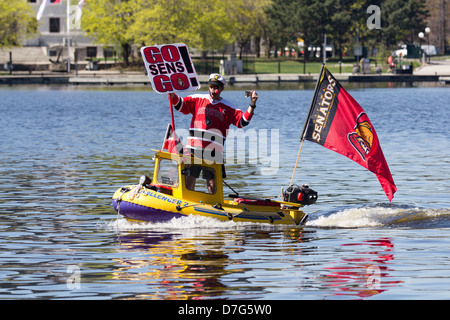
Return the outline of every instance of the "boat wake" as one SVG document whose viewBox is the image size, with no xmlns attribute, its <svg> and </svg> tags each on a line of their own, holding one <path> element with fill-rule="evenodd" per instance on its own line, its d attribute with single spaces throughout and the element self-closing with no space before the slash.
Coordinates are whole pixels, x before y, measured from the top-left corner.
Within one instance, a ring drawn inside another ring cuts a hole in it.
<svg viewBox="0 0 450 320">
<path fill-rule="evenodd" d="M 450 209 L 432 209 L 415 207 L 404 205 L 382 204 L 375 204 L 358 207 L 346 208 L 313 214 L 310 214 L 305 226 L 308 227 L 331 228 L 353 228 L 376 227 L 401 228 L 450 228 Z M 221 221 L 214 218 L 192 215 L 184 217 L 176 218 L 169 221 L 156 223 L 152 222 L 131 221 L 124 218 L 109 221 L 104 224 L 102 228 L 118 231 L 165 231 L 185 233 L 199 233 L 229 230 L 240 230 L 252 228 L 283 229 L 283 226 L 248 222 Z"/>
<path fill-rule="evenodd" d="M 247 222 L 221 221 L 214 218 L 193 215 L 189 215 L 185 217 L 175 218 L 166 222 L 151 222 L 131 221 L 124 218 L 121 218 L 107 222 L 104 227 L 107 229 L 112 229 L 118 231 L 137 231 L 141 230 L 164 231 L 172 231 L 185 232 L 187 231 L 198 232 L 224 230 L 240 230 L 257 225 L 263 228 L 276 228 L 277 226 L 266 224 Z"/>
<path fill-rule="evenodd" d="M 376 204 L 353 208 L 347 208 L 337 211 L 328 212 L 317 215 L 310 215 L 310 220 L 306 222 L 306 226 L 321 227 L 349 228 L 372 227 L 380 227 L 400 228 L 404 227 L 411 228 L 446 228 L 450 227 L 450 209 L 431 209 L 408 206 L 404 205 L 382 204 Z"/>
</svg>

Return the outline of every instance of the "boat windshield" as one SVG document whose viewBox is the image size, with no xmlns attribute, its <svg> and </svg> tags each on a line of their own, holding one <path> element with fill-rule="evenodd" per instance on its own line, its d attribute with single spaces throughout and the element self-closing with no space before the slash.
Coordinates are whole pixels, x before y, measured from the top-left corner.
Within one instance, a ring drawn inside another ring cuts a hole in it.
<svg viewBox="0 0 450 320">
<path fill-rule="evenodd" d="M 186 188 L 190 190 L 207 193 L 214 194 L 216 193 L 216 178 L 214 169 L 208 167 L 197 165 L 187 165 L 185 169 L 186 174 L 185 175 Z"/>
<path fill-rule="evenodd" d="M 178 187 L 179 182 L 178 173 L 178 163 L 169 159 L 160 159 L 159 166 L 159 168 L 157 178 L 157 182 L 162 184 L 171 186 L 176 187 Z"/>
</svg>

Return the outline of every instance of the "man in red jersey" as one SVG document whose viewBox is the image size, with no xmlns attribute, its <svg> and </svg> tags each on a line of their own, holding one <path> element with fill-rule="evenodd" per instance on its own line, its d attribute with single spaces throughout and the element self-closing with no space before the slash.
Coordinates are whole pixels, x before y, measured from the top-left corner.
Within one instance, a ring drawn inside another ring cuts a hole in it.
<svg viewBox="0 0 450 320">
<path fill-rule="evenodd" d="M 192 118 L 190 126 L 190 134 L 188 138 L 186 148 L 189 153 L 205 160 L 223 164 L 223 148 L 226 137 L 228 133 L 229 126 L 233 124 L 238 128 L 242 128 L 248 125 L 254 113 L 258 96 L 256 92 L 252 90 L 251 97 L 251 102 L 246 112 L 236 109 L 232 103 L 220 96 L 226 83 L 225 79 L 220 74 L 211 74 L 209 80 L 209 94 L 198 94 L 181 98 L 174 93 L 170 93 L 172 104 L 176 109 L 184 114 L 192 114 Z"/>
</svg>

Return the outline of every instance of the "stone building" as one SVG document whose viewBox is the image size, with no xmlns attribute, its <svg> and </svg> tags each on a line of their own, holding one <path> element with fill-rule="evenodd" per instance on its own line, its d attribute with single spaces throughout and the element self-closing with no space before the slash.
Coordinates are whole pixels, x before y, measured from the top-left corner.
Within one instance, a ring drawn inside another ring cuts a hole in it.
<svg viewBox="0 0 450 320">
<path fill-rule="evenodd" d="M 91 58 L 102 58 L 113 55 L 113 49 L 108 47 L 104 49 L 102 46 L 93 43 L 93 41 L 84 34 L 76 20 L 76 13 L 79 0 L 50 0 L 38 22 L 38 33 L 35 37 L 28 39 L 23 42 L 23 47 L 15 48 L 6 52 L 0 50 L 0 63 L 4 63 L 9 60 L 9 51 L 11 53 L 14 70 L 40 70 L 67 71 L 67 58 L 69 54 L 72 68 L 78 63 L 83 69 Z M 37 16 L 37 14 L 41 5 L 45 0 L 26 0 Z M 69 14 L 69 22 L 66 21 Z"/>
</svg>

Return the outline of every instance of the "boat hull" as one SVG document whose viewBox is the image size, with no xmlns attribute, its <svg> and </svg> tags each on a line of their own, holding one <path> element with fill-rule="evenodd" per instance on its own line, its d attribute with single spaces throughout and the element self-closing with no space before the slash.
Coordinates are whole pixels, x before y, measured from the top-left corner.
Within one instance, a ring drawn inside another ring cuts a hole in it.
<svg viewBox="0 0 450 320">
<path fill-rule="evenodd" d="M 174 218 L 178 218 L 186 216 L 178 212 L 169 211 L 169 210 L 158 209 L 148 206 L 137 204 L 132 202 L 124 201 L 120 201 L 120 205 L 116 200 L 113 199 L 112 203 L 115 210 L 125 217 L 132 220 L 144 221 L 149 222 L 166 222 L 171 220 Z"/>
<path fill-rule="evenodd" d="M 214 218 L 224 221 L 249 222 L 277 224 L 302 225 L 306 220 L 307 215 L 300 210 L 282 205 L 261 205 L 243 204 L 231 201 L 214 205 L 187 201 L 149 189 L 143 187 L 139 192 L 130 192 L 134 186 L 128 186 L 117 190 L 113 197 L 112 203 L 115 210 L 121 215 L 128 219 L 149 222 L 165 222 L 177 218 L 190 215 L 197 215 Z"/>
</svg>

